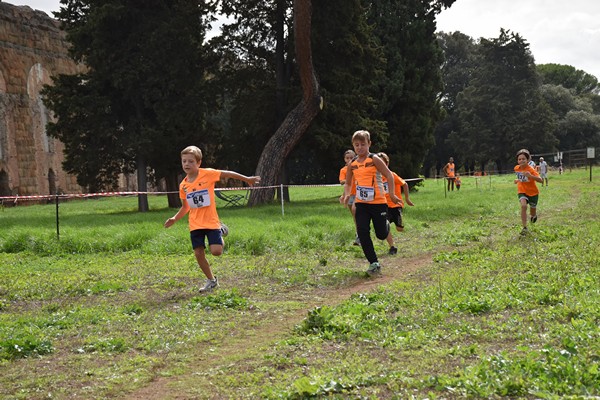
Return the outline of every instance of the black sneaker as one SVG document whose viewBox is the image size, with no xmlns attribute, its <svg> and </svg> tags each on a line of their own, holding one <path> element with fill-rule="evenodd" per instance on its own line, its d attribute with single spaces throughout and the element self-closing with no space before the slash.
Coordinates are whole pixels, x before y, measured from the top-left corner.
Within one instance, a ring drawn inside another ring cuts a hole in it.
<svg viewBox="0 0 600 400">
<path fill-rule="evenodd" d="M 531 223 L 535 223 L 537 220 L 537 215 L 534 215 L 533 217 L 532 215 L 530 219 Z"/>
<path fill-rule="evenodd" d="M 528 234 L 528 229 L 525 227 L 523 227 L 520 233 L 520 235 L 524 236 Z"/>
<path fill-rule="evenodd" d="M 388 254 L 391 255 L 396 255 L 398 250 L 397 249 L 397 248 L 393 246 L 391 247 L 390 248 Z"/>
</svg>

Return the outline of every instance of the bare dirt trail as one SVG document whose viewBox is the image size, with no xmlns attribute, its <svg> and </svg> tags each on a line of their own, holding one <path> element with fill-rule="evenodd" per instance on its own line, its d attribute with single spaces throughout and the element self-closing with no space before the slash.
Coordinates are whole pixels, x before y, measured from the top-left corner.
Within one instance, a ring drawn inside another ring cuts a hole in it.
<svg viewBox="0 0 600 400">
<path fill-rule="evenodd" d="M 171 377 L 157 377 L 139 390 L 124 396 L 126 400 L 139 400 L 189 399 L 194 398 L 180 383 L 189 381 L 192 374 L 198 375 L 197 369 L 204 371 L 221 370 L 225 372 L 231 367 L 232 359 L 236 360 L 234 368 L 240 369 L 260 355 L 262 348 L 266 348 L 289 335 L 293 328 L 305 318 L 308 311 L 318 306 L 332 306 L 342 303 L 355 293 L 368 293 L 385 284 L 404 279 L 421 270 L 432 263 L 432 254 L 426 254 L 411 258 L 388 257 L 383 260 L 382 274 L 372 278 L 366 278 L 348 286 L 337 288 L 318 289 L 310 293 L 310 298 L 301 300 L 306 304 L 305 308 L 280 314 L 265 320 L 250 331 L 243 330 L 231 336 L 226 340 L 212 346 L 218 350 L 209 354 L 206 352 L 198 355 L 190 365 L 190 370 L 187 374 Z"/>
</svg>

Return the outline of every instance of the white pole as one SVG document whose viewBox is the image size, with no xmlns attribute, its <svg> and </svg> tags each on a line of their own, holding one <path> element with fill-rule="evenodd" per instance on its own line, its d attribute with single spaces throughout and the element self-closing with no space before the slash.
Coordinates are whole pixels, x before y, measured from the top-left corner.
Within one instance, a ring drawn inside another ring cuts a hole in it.
<svg viewBox="0 0 600 400">
<path fill-rule="evenodd" d="M 281 206 L 282 216 L 284 216 L 284 199 L 283 184 L 280 185 L 280 190 Z"/>
</svg>

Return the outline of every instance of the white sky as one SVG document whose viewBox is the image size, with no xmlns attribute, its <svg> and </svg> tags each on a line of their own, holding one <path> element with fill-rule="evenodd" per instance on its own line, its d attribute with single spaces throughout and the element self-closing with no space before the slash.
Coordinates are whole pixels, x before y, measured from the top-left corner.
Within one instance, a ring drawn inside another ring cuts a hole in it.
<svg viewBox="0 0 600 400">
<path fill-rule="evenodd" d="M 553 63 L 570 65 L 591 74 L 600 79 L 600 0 L 457 0 L 451 8 L 443 11 L 438 17 L 438 30 L 448 32 L 460 31 L 474 38 L 497 38 L 501 27 L 520 34 L 528 43 L 537 64 Z M 59 10 L 60 4 L 59 0 L 4 0 L 5 2 L 17 5 L 27 5 L 34 9 L 42 10 L 52 16 L 51 12 Z"/>
<path fill-rule="evenodd" d="M 530 44 L 530 49 L 537 64 L 553 63 L 570 65 L 593 75 L 600 80 L 600 1 L 596 0 L 456 0 L 452 7 L 441 12 L 437 19 L 438 31 L 450 32 L 459 31 L 476 39 L 483 38 L 498 38 L 501 28 L 507 29 L 519 34 Z"/>
</svg>

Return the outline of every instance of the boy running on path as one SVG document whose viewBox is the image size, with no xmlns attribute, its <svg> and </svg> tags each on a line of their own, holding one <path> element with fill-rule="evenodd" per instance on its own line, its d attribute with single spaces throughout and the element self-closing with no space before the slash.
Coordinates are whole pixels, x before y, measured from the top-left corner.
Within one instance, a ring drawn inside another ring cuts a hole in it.
<svg viewBox="0 0 600 400">
<path fill-rule="evenodd" d="M 404 226 L 402 216 L 404 205 L 404 203 L 401 192 L 404 192 L 404 198 L 409 206 L 415 206 L 409 198 L 409 188 L 407 183 L 400 177 L 396 173 L 392 171 L 392 174 L 394 178 L 394 188 L 396 196 L 400 199 L 400 203 L 398 204 L 393 203 L 390 197 L 388 189 L 388 182 L 384 178 L 384 189 L 386 193 L 386 199 L 388 207 L 387 214 L 387 219 L 390 224 L 394 223 L 397 231 L 404 231 Z M 397 254 L 397 249 L 394 245 L 394 241 L 391 228 L 386 239 L 389 246 L 390 246 L 388 254 L 393 255 Z M 381 152 L 377 154 L 385 163 L 389 167 L 389 158 L 386 153 Z"/>
<path fill-rule="evenodd" d="M 345 164 L 340 170 L 339 177 L 339 181 L 341 185 L 345 185 L 346 181 L 347 166 L 348 166 L 356 155 L 353 150 L 350 149 L 345 151 L 344 156 L 344 160 Z M 354 224 L 356 225 L 354 204 L 356 188 L 355 182 L 352 182 L 351 194 L 347 206 L 352 215 Z M 360 241 L 358 238 L 358 234 L 356 234 L 355 241 L 352 243 L 357 246 L 360 246 Z"/>
<path fill-rule="evenodd" d="M 393 175 L 380 157 L 368 151 L 371 144 L 369 131 L 359 130 L 352 135 L 352 143 L 356 156 L 348 167 L 343 196 L 340 200 L 343 204 L 347 204 L 351 195 L 352 180 L 356 182 L 356 195 L 355 200 L 357 232 L 360 240 L 362 249 L 365 256 L 370 264 L 367 273 L 372 276 L 381 272 L 381 266 L 378 260 L 370 234 L 370 226 L 372 221 L 376 236 L 380 240 L 386 239 L 389 232 L 389 223 L 387 219 L 387 203 L 383 186 L 383 176 L 388 180 L 390 198 L 394 204 L 399 204 L 400 200 L 395 194 Z"/>
<path fill-rule="evenodd" d="M 221 180 L 230 178 L 243 181 L 251 186 L 260 182 L 260 176 L 245 176 L 233 171 L 219 170 L 208 168 L 200 168 L 202 157 L 202 151 L 197 146 L 188 146 L 181 153 L 181 164 L 186 176 L 180 184 L 179 189 L 179 194 L 182 201 L 182 207 L 174 216 L 166 220 L 163 227 L 168 228 L 189 213 L 189 228 L 192 245 L 197 262 L 207 279 L 205 286 L 199 292 L 210 291 L 218 286 L 218 279 L 213 274 L 205 253 L 205 240 L 208 240 L 210 253 L 214 256 L 220 256 L 223 251 L 224 242 L 222 229 L 226 232 L 226 227 L 220 223 L 216 208 L 214 191 L 215 183 Z"/>
<path fill-rule="evenodd" d="M 529 151 L 525 149 L 520 149 L 517 154 L 517 161 L 518 165 L 514 167 L 516 178 L 514 182 L 517 186 L 518 196 L 521 207 L 521 217 L 522 227 L 521 235 L 527 234 L 527 207 L 529 204 L 530 212 L 530 219 L 531 223 L 537 222 L 537 212 L 536 208 L 538 203 L 539 191 L 536 182 L 544 183 L 542 179 L 537 172 L 529 163 L 531 157 Z"/>
</svg>

